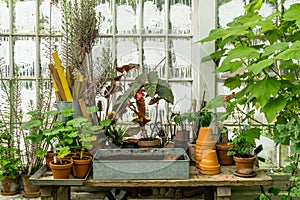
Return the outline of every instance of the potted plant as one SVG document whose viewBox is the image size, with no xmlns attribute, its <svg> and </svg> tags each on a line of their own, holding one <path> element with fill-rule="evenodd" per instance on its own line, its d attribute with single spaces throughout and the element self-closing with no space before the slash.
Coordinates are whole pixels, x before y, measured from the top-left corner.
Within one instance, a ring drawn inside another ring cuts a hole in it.
<svg viewBox="0 0 300 200">
<path fill-rule="evenodd" d="M 122 110 L 124 111 L 127 107 L 134 113 L 135 117 L 132 121 L 137 124 L 138 124 L 141 132 L 142 138 L 140 138 L 138 142 L 141 146 L 145 140 L 147 144 L 149 140 L 151 144 L 154 143 L 154 146 L 159 147 L 161 146 L 161 142 L 156 136 L 160 135 L 160 136 L 164 135 L 163 125 L 158 120 L 158 108 L 160 100 L 164 100 L 168 103 L 173 104 L 174 98 L 172 91 L 169 84 L 159 78 L 156 71 L 152 71 L 148 73 L 143 73 L 136 77 L 132 84 L 118 100 L 115 106 L 114 105 L 117 114 Z M 150 126 L 151 131 L 147 130 L 146 126 L 151 120 L 147 118 L 146 111 L 146 99 L 150 100 L 149 101 L 148 106 L 155 105 L 155 115 L 153 123 Z"/>
<path fill-rule="evenodd" d="M 71 123 L 73 127 L 78 130 L 78 140 L 80 151 L 79 150 L 79 155 L 76 155 L 72 157 L 73 163 L 73 173 L 74 177 L 79 178 L 84 178 L 87 174 L 90 167 L 92 161 L 92 157 L 84 154 L 85 150 L 91 150 L 93 146 L 91 143 L 97 139 L 96 132 L 100 132 L 101 127 L 99 126 L 93 126 L 91 122 L 87 119 L 85 117 L 79 116 L 78 116 L 66 123 Z M 96 106 L 88 108 L 88 113 L 90 114 L 95 112 L 99 109 L 97 108 L 99 107 Z"/>
<path fill-rule="evenodd" d="M 57 120 L 53 123 L 53 127 L 44 131 L 45 136 L 52 139 L 54 153 L 56 153 L 52 161 L 49 162 L 50 169 L 52 170 L 53 176 L 56 179 L 68 179 L 70 174 L 73 163 L 73 161 L 71 158 L 71 149 L 74 149 L 76 145 L 75 140 L 78 136 L 77 130 L 71 121 L 73 117 L 74 112 L 72 106 L 64 109 L 59 113 L 69 121 L 63 120 L 65 119 Z"/>
<path fill-rule="evenodd" d="M 222 165 L 232 165 L 234 164 L 233 155 L 228 155 L 228 151 L 231 150 L 232 150 L 233 146 L 230 142 L 232 142 L 232 140 L 228 140 L 228 130 L 225 126 L 224 128 L 223 126 L 221 134 L 221 139 L 220 141 L 216 143 L 216 149 L 219 162 Z"/>
<path fill-rule="evenodd" d="M 107 119 L 100 121 L 100 126 L 102 131 L 106 136 L 110 143 L 114 144 L 117 147 L 121 147 L 122 143 L 124 137 L 128 136 L 127 131 L 126 133 L 127 128 L 126 128 L 121 125 L 117 124 L 115 120 L 113 119 Z"/>
<path fill-rule="evenodd" d="M 12 146 L 14 144 L 10 134 L 5 133 L 3 129 L 4 125 L 0 119 L 0 131 L 1 129 L 0 136 L 0 178 L 3 190 L 2 192 L 1 190 L 1 195 L 7 196 L 11 196 L 17 194 L 19 191 L 19 183 L 21 171 L 21 162 L 20 158 L 17 157 L 16 152 L 16 148 Z"/>
</svg>

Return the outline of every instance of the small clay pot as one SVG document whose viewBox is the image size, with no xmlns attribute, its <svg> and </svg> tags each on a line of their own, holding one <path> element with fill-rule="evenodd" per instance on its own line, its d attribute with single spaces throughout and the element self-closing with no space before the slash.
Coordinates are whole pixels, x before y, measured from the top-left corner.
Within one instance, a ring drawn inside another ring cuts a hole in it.
<svg viewBox="0 0 300 200">
<path fill-rule="evenodd" d="M 254 163 L 256 159 L 257 158 L 253 155 L 248 155 L 247 153 L 247 156 L 242 156 L 244 157 L 233 156 L 235 162 L 236 170 L 237 173 L 243 175 L 249 175 L 253 173 L 253 169 Z"/>
<path fill-rule="evenodd" d="M 217 157 L 218 155 L 219 163 L 222 165 L 233 165 L 234 163 L 233 156 L 231 155 L 227 155 L 228 151 L 233 148 L 233 145 L 230 145 L 226 142 L 218 142 L 217 144 L 216 142 Z"/>
<path fill-rule="evenodd" d="M 88 156 L 83 156 L 83 158 L 81 161 L 78 156 L 72 158 L 73 160 L 73 164 L 72 168 L 73 172 L 73 176 L 77 178 L 84 178 L 87 174 L 90 167 L 92 161 L 92 157 Z"/>
<path fill-rule="evenodd" d="M 208 175 L 211 175 L 220 173 L 220 164 L 219 164 L 216 152 L 216 150 L 210 150 L 210 152 L 201 160 L 199 164 L 200 172 L 200 173 Z"/>
<path fill-rule="evenodd" d="M 70 160 L 63 160 L 63 163 L 65 164 L 60 164 L 59 160 L 55 165 L 54 160 L 50 161 L 50 163 L 49 164 L 52 171 L 53 177 L 55 179 L 69 179 L 69 178 L 73 164 L 73 160 L 72 159 Z"/>
</svg>

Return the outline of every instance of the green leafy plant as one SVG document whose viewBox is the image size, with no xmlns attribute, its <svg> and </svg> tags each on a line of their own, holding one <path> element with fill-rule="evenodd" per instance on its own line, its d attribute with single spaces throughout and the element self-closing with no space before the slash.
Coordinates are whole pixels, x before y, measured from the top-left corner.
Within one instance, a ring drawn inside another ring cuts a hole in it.
<svg viewBox="0 0 300 200">
<path fill-rule="evenodd" d="M 192 112 L 180 114 L 181 113 L 172 113 L 170 118 L 174 121 L 176 125 L 179 125 L 183 129 L 185 130 L 187 125 L 194 122 L 199 124 L 199 127 L 207 127 L 211 124 L 212 120 L 212 112 L 211 112 L 206 109 L 203 109 L 199 112 Z"/>
<path fill-rule="evenodd" d="M 150 106 L 152 105 L 156 106 L 156 115 L 153 123 L 156 124 L 158 119 L 158 104 L 162 99 L 169 103 L 173 104 L 174 100 L 173 93 L 169 84 L 165 81 L 159 78 L 156 71 L 152 71 L 148 73 L 143 73 L 136 77 L 134 81 L 131 85 L 118 100 L 114 107 L 117 113 L 125 113 L 127 106 L 135 115 L 135 119 L 134 117 L 133 122 L 137 124 L 142 128 L 151 121 L 146 114 L 146 103 L 145 99 L 150 98 L 148 105 Z M 158 133 L 152 133 L 146 136 L 146 137 L 150 138 L 154 138 Z"/>
<path fill-rule="evenodd" d="M 14 145 L 11 134 L 9 134 L 3 130 L 3 126 L 4 126 L 1 120 L 0 121 L 0 171 L 0 181 L 4 180 L 6 178 L 10 178 L 12 179 L 17 177 L 21 172 L 21 160 L 16 154 L 17 149 L 14 146 Z"/>
<path fill-rule="evenodd" d="M 93 146 L 92 146 L 91 142 L 95 141 L 97 138 L 96 133 L 100 131 L 101 127 L 97 125 L 95 126 L 93 126 L 91 122 L 87 119 L 86 118 L 81 116 L 78 116 L 73 119 L 67 122 L 68 125 L 70 125 L 75 128 L 78 132 L 78 140 L 80 148 L 80 152 L 79 159 L 82 160 L 83 158 L 83 153 L 88 149 L 92 149 Z M 97 105 L 93 107 L 89 107 L 88 110 L 88 114 L 90 114 L 95 113 L 98 109 Z"/>
<path fill-rule="evenodd" d="M 292 128 L 286 128 L 287 124 L 294 126 L 299 119 L 300 113 L 300 101 L 299 96 L 300 92 L 299 81 L 300 76 L 299 71 L 300 54 L 299 53 L 300 44 L 299 40 L 300 26 L 298 15 L 300 4 L 293 4 L 287 10 L 282 6 L 275 5 L 275 11 L 269 16 L 261 16 L 258 11 L 262 7 L 263 0 L 255 0 L 245 7 L 245 14 L 236 18 L 224 28 L 219 28 L 212 30 L 208 36 L 199 42 L 205 42 L 216 41 L 217 50 L 204 59 L 203 61 L 213 59 L 218 66 L 217 73 L 227 73 L 231 75 L 224 79 L 224 85 L 231 90 L 238 90 L 236 97 L 237 102 L 241 105 L 250 105 L 257 110 L 264 114 L 268 123 L 275 123 L 272 128 L 274 141 L 278 144 L 287 145 L 292 143 L 296 154 L 290 159 L 299 157 L 299 145 L 297 132 Z M 293 191 L 298 191 L 297 186 L 293 180 L 293 184 L 289 190 L 289 194 L 280 198 L 291 199 Z M 295 163 L 291 162 L 287 169 L 292 168 Z M 295 174 L 297 176 L 296 169 Z"/>
<path fill-rule="evenodd" d="M 100 125 L 101 129 L 104 133 L 110 142 L 117 146 L 121 146 L 123 138 L 129 135 L 126 132 L 126 128 L 121 126 L 121 125 L 116 124 L 114 120 L 111 120 L 108 119 L 100 121 Z"/>
<path fill-rule="evenodd" d="M 235 91 L 230 95 L 224 96 L 222 103 L 222 105 L 227 110 L 221 118 L 225 120 L 230 117 L 234 120 L 232 124 L 236 126 L 233 130 L 233 137 L 229 143 L 233 145 L 233 148 L 227 153 L 230 155 L 236 155 L 244 158 L 248 154 L 252 154 L 252 150 L 256 148 L 256 144 L 255 140 L 260 138 L 261 128 L 255 127 L 251 125 L 251 122 L 256 121 L 253 116 L 255 111 L 254 109 L 250 110 L 250 106 L 240 101 L 241 99 L 237 97 Z M 208 106 L 212 106 L 212 102 L 210 102 Z M 258 149 L 256 151 L 258 154 Z M 258 148 L 262 148 L 261 146 Z"/>
<path fill-rule="evenodd" d="M 38 110 L 34 110 L 27 113 L 27 114 L 31 116 L 29 121 L 26 122 L 22 124 L 21 129 L 28 130 L 29 134 L 25 137 L 25 140 L 29 140 L 33 142 L 34 144 L 38 146 L 37 151 L 36 153 L 38 157 L 42 158 L 46 155 L 49 148 L 53 149 L 54 148 L 52 139 L 54 138 L 54 135 L 45 134 L 51 129 L 51 124 L 50 122 L 50 126 L 46 126 L 45 120 L 46 121 L 51 120 L 55 120 L 54 117 L 57 113 L 57 111 L 48 111 L 44 113 L 41 112 L 43 111 Z"/>
</svg>

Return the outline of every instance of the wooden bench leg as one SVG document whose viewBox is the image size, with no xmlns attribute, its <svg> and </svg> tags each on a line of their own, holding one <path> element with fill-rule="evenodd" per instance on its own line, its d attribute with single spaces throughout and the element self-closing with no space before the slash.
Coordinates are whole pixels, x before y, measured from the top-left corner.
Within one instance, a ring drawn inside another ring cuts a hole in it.
<svg viewBox="0 0 300 200">
<path fill-rule="evenodd" d="M 230 200 L 231 194 L 231 187 L 216 187 L 214 193 L 214 199 L 217 200 Z"/>
<path fill-rule="evenodd" d="M 71 191 L 70 186 L 49 186 L 45 187 L 41 187 L 41 199 L 44 200 L 70 200 L 71 198 Z"/>
</svg>

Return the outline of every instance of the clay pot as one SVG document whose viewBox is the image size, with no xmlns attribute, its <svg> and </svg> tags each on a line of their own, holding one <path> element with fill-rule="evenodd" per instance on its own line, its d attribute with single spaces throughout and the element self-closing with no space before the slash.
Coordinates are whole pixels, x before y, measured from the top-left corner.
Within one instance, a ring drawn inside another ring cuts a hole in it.
<svg viewBox="0 0 300 200">
<path fill-rule="evenodd" d="M 204 174 L 209 175 L 219 174 L 220 172 L 220 165 L 218 161 L 216 150 L 210 150 L 210 152 L 201 160 L 199 164 L 200 172 L 200 173 Z"/>
<path fill-rule="evenodd" d="M 22 193 L 24 197 L 29 198 L 35 198 L 40 196 L 40 191 L 39 193 L 40 187 L 41 186 L 35 185 L 29 180 L 30 176 L 28 175 L 24 175 L 24 174 L 20 177 L 22 177 L 22 180 L 24 189 L 23 193 Z"/>
<path fill-rule="evenodd" d="M 14 178 L 10 178 L 6 177 L 5 179 L 1 181 L 2 185 L 3 191 L 1 191 L 1 195 L 6 196 L 12 196 L 18 193 L 19 191 L 19 187 L 20 183 L 19 185 L 20 176 L 18 174 L 18 176 Z"/>
<path fill-rule="evenodd" d="M 196 143 L 197 143 L 197 140 L 199 144 L 200 143 L 207 141 L 214 141 L 214 137 L 212 131 L 213 130 L 209 127 L 201 127 L 199 131 L 198 136 Z"/>
<path fill-rule="evenodd" d="M 138 144 L 139 148 L 160 148 L 161 144 L 161 143 L 160 139 L 156 138 L 149 139 L 147 138 L 143 138 L 138 140 Z"/>
<path fill-rule="evenodd" d="M 92 157 L 88 156 L 83 156 L 83 158 L 81 161 L 78 156 L 72 158 L 73 160 L 73 168 L 72 166 L 73 172 L 73 176 L 77 178 L 84 178 L 86 176 L 89 169 L 92 161 Z"/>
<path fill-rule="evenodd" d="M 52 171 L 53 177 L 55 179 L 69 179 L 70 174 L 72 166 L 73 166 L 73 160 L 64 160 L 63 158 L 63 164 L 59 164 L 61 163 L 59 162 L 55 164 L 53 160 L 52 161 L 51 160 L 49 164 Z"/>
<path fill-rule="evenodd" d="M 228 145 L 228 143 L 226 142 L 218 142 L 217 144 L 216 142 L 217 157 L 218 155 L 219 163 L 222 165 L 233 165 L 234 163 L 233 156 L 231 155 L 227 155 L 229 149 L 230 150 L 232 147 L 233 149 L 233 145 Z"/>
<path fill-rule="evenodd" d="M 257 158 L 253 155 L 250 155 L 248 154 L 244 156 L 233 156 L 233 158 L 235 162 L 236 169 L 236 173 L 243 175 L 249 175 L 253 173 L 253 169 L 254 163 L 256 159 Z"/>
<path fill-rule="evenodd" d="M 200 168 L 200 161 L 213 149 L 215 149 L 215 144 L 214 137 L 212 131 L 213 130 L 209 127 L 201 127 L 199 131 L 198 137 L 196 141 L 196 167 L 199 168 Z"/>
<path fill-rule="evenodd" d="M 46 153 L 48 154 L 45 155 L 46 164 L 48 169 L 50 169 L 50 164 L 49 166 L 50 161 L 52 161 L 54 156 L 57 154 L 51 151 L 50 151 Z"/>
</svg>

